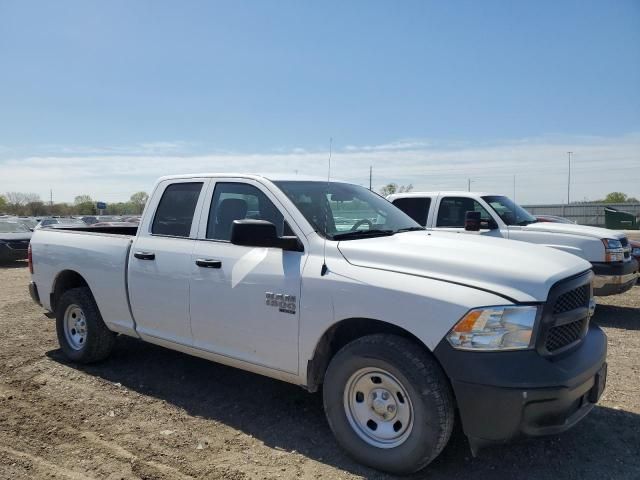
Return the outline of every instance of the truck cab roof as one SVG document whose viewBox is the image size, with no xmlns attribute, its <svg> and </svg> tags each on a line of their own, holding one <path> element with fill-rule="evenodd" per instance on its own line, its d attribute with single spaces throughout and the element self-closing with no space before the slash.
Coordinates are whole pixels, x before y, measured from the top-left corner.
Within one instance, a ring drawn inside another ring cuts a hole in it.
<svg viewBox="0 0 640 480">
<path fill-rule="evenodd" d="M 268 173 L 263 174 L 257 173 L 251 173 L 253 174 L 228 172 L 220 173 L 201 173 L 185 174 L 164 176 L 159 179 L 158 182 L 169 180 L 175 180 L 189 178 L 239 178 L 256 180 L 258 181 L 267 179 L 272 182 L 283 181 L 304 181 L 327 182 L 327 179 L 322 177 L 305 175 L 301 175 L 293 173 Z M 330 181 L 341 182 L 341 179 L 333 179 Z"/>
<path fill-rule="evenodd" d="M 502 194 L 487 192 L 483 192 L 455 191 L 441 191 L 419 192 L 415 192 L 408 192 L 396 193 L 392 194 L 387 197 L 390 200 L 397 198 L 414 197 L 425 197 L 448 196 L 463 196 L 468 197 L 491 196 L 502 196 Z"/>
</svg>

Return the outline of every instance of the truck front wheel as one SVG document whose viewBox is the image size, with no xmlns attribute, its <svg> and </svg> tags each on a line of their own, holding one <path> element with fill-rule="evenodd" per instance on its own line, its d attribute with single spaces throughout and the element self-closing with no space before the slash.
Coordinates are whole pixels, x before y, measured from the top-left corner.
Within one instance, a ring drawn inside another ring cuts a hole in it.
<svg viewBox="0 0 640 480">
<path fill-rule="evenodd" d="M 86 287 L 81 287 L 68 290 L 61 297 L 56 308 L 56 327 L 59 344 L 64 353 L 70 360 L 80 363 L 93 363 L 104 359 L 110 354 L 115 342 L 115 334 L 106 327 L 90 290 Z"/>
<path fill-rule="evenodd" d="M 359 338 L 343 347 L 332 359 L 325 375 L 323 394 L 325 412 L 330 426 L 339 444 L 356 460 L 374 468 L 396 474 L 409 474 L 424 468 L 442 451 L 450 437 L 454 420 L 454 402 L 450 386 L 439 364 L 420 346 L 405 338 L 393 335 L 377 334 Z"/>
</svg>

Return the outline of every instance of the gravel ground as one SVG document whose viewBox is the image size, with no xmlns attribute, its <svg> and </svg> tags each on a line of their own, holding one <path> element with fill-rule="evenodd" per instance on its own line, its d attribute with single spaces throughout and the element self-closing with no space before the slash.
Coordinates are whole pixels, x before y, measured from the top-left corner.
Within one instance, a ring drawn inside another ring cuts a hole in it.
<svg viewBox="0 0 640 480">
<path fill-rule="evenodd" d="M 30 275 L 21 262 L 0 268 L 0 479 L 64 478 L 69 479 L 171 479 L 380 478 L 388 477 L 354 463 L 337 447 L 324 419 L 320 396 L 309 394 L 297 387 L 121 337 L 112 358 L 98 365 L 80 366 L 68 363 L 58 349 L 54 325 L 28 297 L 26 286 Z M 640 478 L 640 285 L 624 295 L 600 300 L 595 319 L 606 331 L 609 341 L 609 374 L 607 390 L 598 405 L 586 419 L 564 435 L 520 442 L 483 451 L 473 459 L 459 427 L 442 455 L 417 478 L 442 479 L 491 479 L 495 478 L 574 479 Z"/>
</svg>

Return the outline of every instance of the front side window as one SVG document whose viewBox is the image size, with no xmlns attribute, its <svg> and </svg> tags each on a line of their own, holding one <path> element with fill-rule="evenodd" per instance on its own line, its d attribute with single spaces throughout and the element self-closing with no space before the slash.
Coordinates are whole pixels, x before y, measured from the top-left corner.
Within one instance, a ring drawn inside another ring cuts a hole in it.
<svg viewBox="0 0 640 480">
<path fill-rule="evenodd" d="M 208 218 L 206 238 L 225 241 L 229 241 L 231 237 L 231 228 L 235 220 L 252 219 L 269 221 L 275 225 L 278 236 L 293 235 L 281 213 L 263 192 L 254 186 L 244 183 L 216 183 Z"/>
<path fill-rule="evenodd" d="M 472 198 L 464 197 L 444 197 L 440 203 L 437 219 L 437 227 L 454 228 L 464 228 L 466 212 L 471 211 L 480 212 L 481 216 L 481 221 L 487 222 L 491 220 L 491 216 L 481 204 Z"/>
<path fill-rule="evenodd" d="M 403 231 L 424 229 L 407 215 L 380 196 L 362 187 L 346 183 L 309 181 L 281 181 L 275 183 L 294 204 L 312 226 L 321 235 L 332 240 L 353 239 L 376 235 L 390 235 Z"/>
<path fill-rule="evenodd" d="M 180 237 L 189 237 L 197 203 L 203 183 L 201 182 L 194 182 L 192 183 L 177 183 L 169 185 L 165 190 L 160 201 L 156 211 L 151 230 L 152 234 Z"/>
<path fill-rule="evenodd" d="M 504 196 L 484 196 L 483 198 L 498 215 L 503 220 L 506 225 L 512 226 L 516 225 L 523 226 L 537 222 L 537 219 L 524 209 L 509 198 Z"/>
</svg>

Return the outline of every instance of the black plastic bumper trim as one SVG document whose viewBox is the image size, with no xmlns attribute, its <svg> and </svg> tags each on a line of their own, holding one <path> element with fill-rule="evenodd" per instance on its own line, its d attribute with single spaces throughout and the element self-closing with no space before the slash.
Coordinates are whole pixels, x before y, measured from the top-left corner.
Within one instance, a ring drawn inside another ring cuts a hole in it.
<svg viewBox="0 0 640 480">
<path fill-rule="evenodd" d="M 459 409 L 464 432 L 470 438 L 484 442 L 503 442 L 521 436 L 533 436 L 555 434 L 571 428 L 593 408 L 594 389 L 606 363 L 606 336 L 599 327 L 592 325 L 578 348 L 560 357 L 544 357 L 534 350 L 495 352 L 475 352 L 455 350 L 444 338 L 434 351 L 451 382 Z"/>
<path fill-rule="evenodd" d="M 617 276 L 630 274 L 638 271 L 639 266 L 637 261 L 634 257 L 630 260 L 625 262 L 607 263 L 592 263 L 594 273 L 597 275 L 610 276 Z"/>
</svg>

